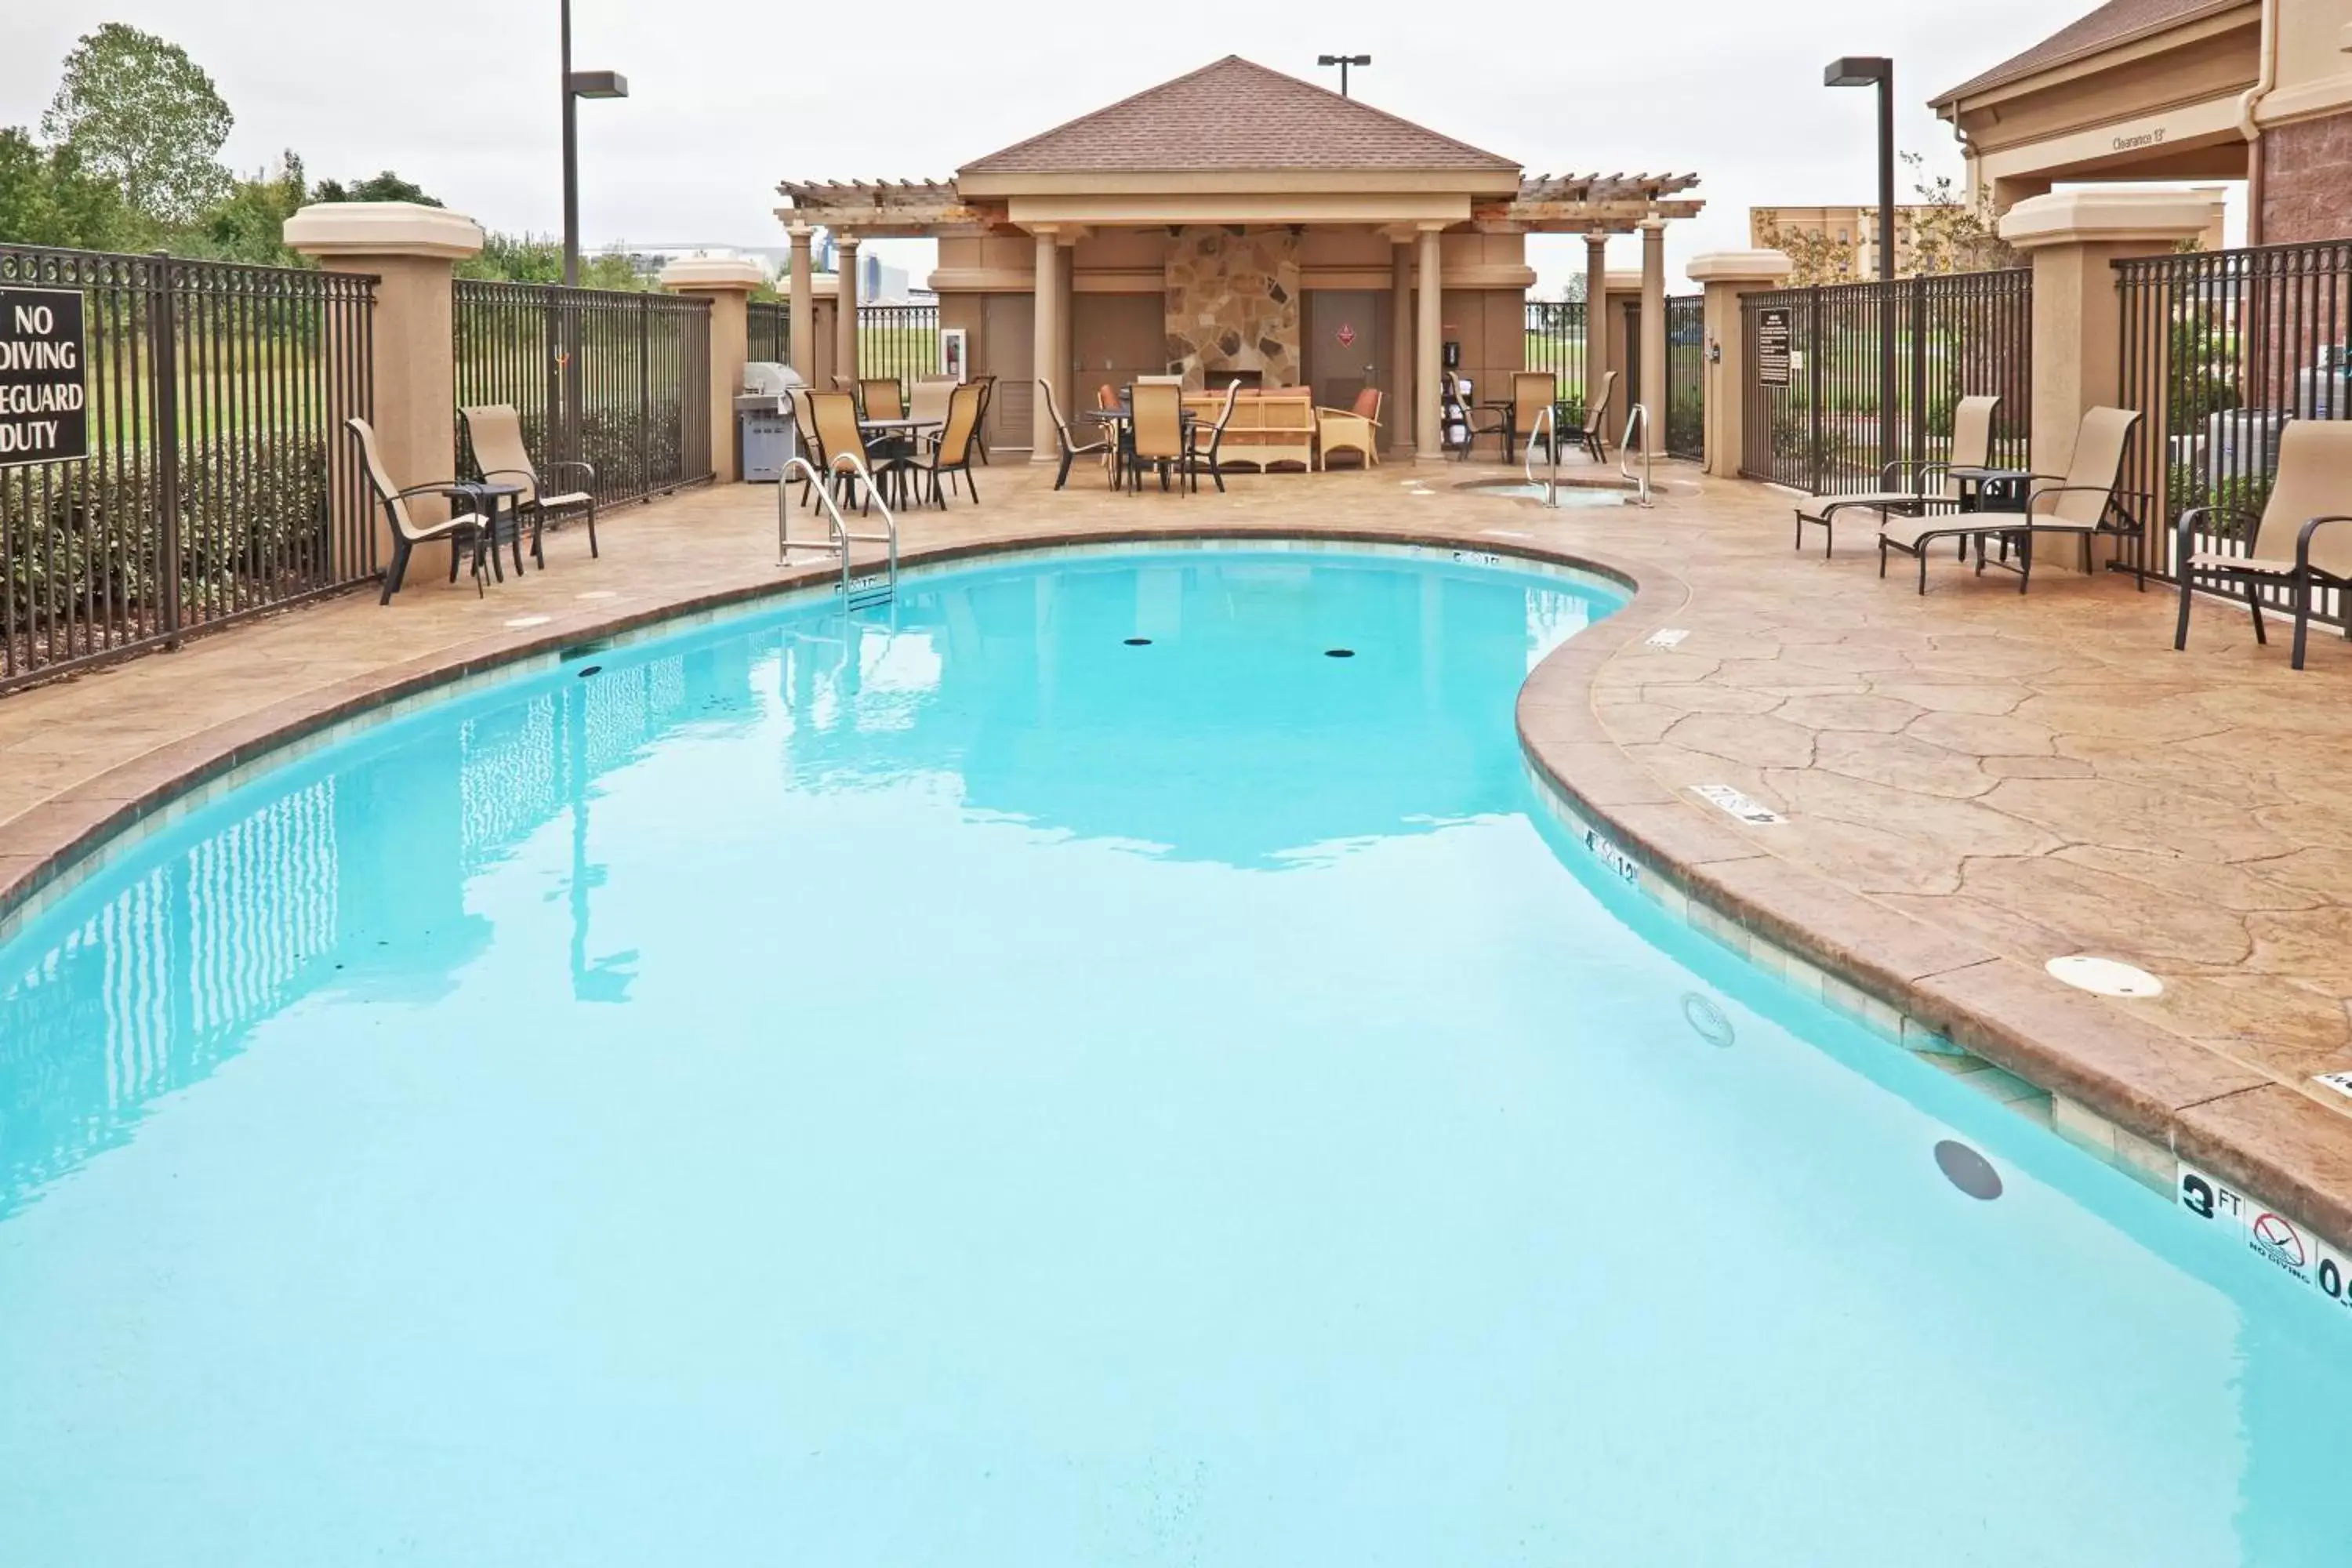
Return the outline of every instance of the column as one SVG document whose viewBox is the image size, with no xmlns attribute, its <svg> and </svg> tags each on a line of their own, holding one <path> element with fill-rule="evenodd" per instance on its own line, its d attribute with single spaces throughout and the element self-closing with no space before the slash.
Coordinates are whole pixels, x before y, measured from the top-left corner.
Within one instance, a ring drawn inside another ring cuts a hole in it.
<svg viewBox="0 0 2352 1568">
<path fill-rule="evenodd" d="M 1418 233 L 1417 331 L 1415 335 L 1414 431 L 1417 455 L 1433 459 L 1441 457 L 1443 434 L 1440 426 L 1442 309 L 1441 232 L 1436 227 L 1425 227 Z"/>
<path fill-rule="evenodd" d="M 1074 237 L 1057 246 L 1058 261 L 1056 282 L 1059 297 L 1055 315 L 1059 339 L 1057 354 L 1050 373 L 1057 397 L 1067 407 L 1076 383 L 1074 375 L 1075 268 L 1076 241 Z"/>
<path fill-rule="evenodd" d="M 2032 268 L 2032 394 L 2030 466 L 2038 473 L 2064 474 L 2070 467 L 2081 416 L 2093 406 L 2113 404 L 2120 383 L 2120 307 L 2112 262 L 2127 258 L 2163 254 L 2203 235 L 2221 209 L 2219 195 L 2087 188 L 2024 199 L 2000 221 L 2000 237 L 2028 256 Z M 2073 569 L 2080 562 L 2073 550 L 2037 552 L 2036 568 Z M 2141 443 L 2162 442 L 2168 410 L 2145 410 Z M 2161 515 L 2141 519 L 2144 527 L 2161 527 Z"/>
<path fill-rule="evenodd" d="M 1413 448 L 1414 377 L 1414 320 L 1412 300 L 1412 247 L 1401 239 L 1391 244 L 1391 315 L 1388 350 L 1391 385 L 1383 410 L 1388 447 L 1392 455 L 1409 454 Z"/>
<path fill-rule="evenodd" d="M 837 235 L 837 268 L 835 374 L 854 389 L 859 375 L 858 341 L 859 238 L 854 235 Z"/>
<path fill-rule="evenodd" d="M 1596 230 L 1585 235 L 1588 250 L 1585 299 L 1587 305 L 1585 374 L 1585 406 L 1589 415 L 1602 396 L 1610 363 L 1608 321 L 1607 233 Z"/>
<path fill-rule="evenodd" d="M 372 322 L 371 423 L 388 477 L 398 487 L 456 478 L 453 269 L 456 262 L 480 251 L 484 232 L 473 220 L 445 209 L 406 203 L 314 205 L 301 207 L 282 226 L 289 247 L 319 259 L 325 269 L 377 276 Z M 375 566 L 390 561 L 389 524 L 370 498 Z M 412 570 L 404 593 L 446 588 L 441 572 Z M 411 505 L 411 516 L 423 524 L 445 520 L 446 508 L 426 498 Z M 330 447 L 332 462 L 356 461 L 356 446 L 340 430 Z M 339 528 L 337 533 L 370 538 L 369 533 Z"/>
<path fill-rule="evenodd" d="M 1685 270 L 1704 289 L 1705 371 L 1704 467 L 1709 476 L 1729 479 L 1738 476 L 1744 460 L 1746 397 L 1751 369 L 1747 365 L 1741 300 L 1749 292 L 1783 287 L 1792 268 L 1789 257 L 1777 250 L 1708 253 L 1694 258 Z"/>
<path fill-rule="evenodd" d="M 743 258 L 691 258 L 669 262 L 660 278 L 667 291 L 709 300 L 709 435 L 712 473 L 716 483 L 734 483 L 741 478 L 737 449 L 737 427 L 732 401 L 740 389 L 748 353 L 748 305 L 751 293 L 766 280 L 759 263 Z"/>
<path fill-rule="evenodd" d="M 1053 389 L 1053 405 L 1066 409 L 1066 392 L 1067 377 L 1058 370 L 1062 333 L 1058 320 L 1062 295 L 1058 284 L 1059 264 L 1057 234 L 1050 225 L 1035 229 L 1033 287 L 1033 374 Z M 1060 447 L 1052 408 L 1042 393 L 1034 399 L 1032 461 L 1058 461 Z"/>
<path fill-rule="evenodd" d="M 1664 221 L 1655 217 L 1643 220 L 1639 226 L 1642 239 L 1641 352 L 1641 400 L 1649 411 L 1643 431 L 1644 452 L 1654 455 L 1664 450 L 1663 425 L 1666 416 L 1667 360 L 1664 236 Z"/>
<path fill-rule="evenodd" d="M 816 338 L 812 249 L 813 228 L 808 224 L 796 222 L 790 226 L 789 303 L 790 365 L 805 384 L 816 384 Z"/>
</svg>

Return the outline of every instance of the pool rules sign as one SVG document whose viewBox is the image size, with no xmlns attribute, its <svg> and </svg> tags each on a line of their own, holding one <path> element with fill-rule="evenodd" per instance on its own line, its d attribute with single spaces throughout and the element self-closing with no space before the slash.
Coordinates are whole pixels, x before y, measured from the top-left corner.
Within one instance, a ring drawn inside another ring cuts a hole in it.
<svg viewBox="0 0 2352 1568">
<path fill-rule="evenodd" d="M 84 336 L 84 299 L 79 291 L 0 286 L 0 467 L 83 459 L 88 454 L 87 378 Z"/>
</svg>

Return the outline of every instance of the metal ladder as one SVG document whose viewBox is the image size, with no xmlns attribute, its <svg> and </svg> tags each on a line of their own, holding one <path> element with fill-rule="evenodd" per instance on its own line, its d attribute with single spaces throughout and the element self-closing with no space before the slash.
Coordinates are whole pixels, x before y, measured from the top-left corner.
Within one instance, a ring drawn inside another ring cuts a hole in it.
<svg viewBox="0 0 2352 1568">
<path fill-rule="evenodd" d="M 898 531 L 894 514 L 882 498 L 870 471 L 857 456 L 845 453 L 835 462 L 845 461 L 864 489 L 867 503 L 880 512 L 884 532 L 853 532 L 827 487 L 826 477 L 800 454 L 788 459 L 778 480 L 778 567 L 786 566 L 791 549 L 797 548 L 837 555 L 841 564 L 840 591 L 845 609 L 852 611 L 889 603 L 894 599 L 898 574 Z M 788 487 L 796 468 L 804 477 L 814 496 L 821 502 L 829 524 L 826 541 L 793 540 L 788 532 L 792 506 Z M 887 545 L 887 573 L 853 576 L 852 546 L 865 542 Z"/>
<path fill-rule="evenodd" d="M 1528 480 L 1531 488 L 1538 482 L 1533 467 L 1533 450 L 1537 435 L 1545 436 L 1549 468 L 1546 488 L 1545 503 L 1549 508 L 1558 509 L 1559 475 L 1558 426 L 1554 406 L 1548 404 L 1539 413 L 1527 437 L 1524 464 Z"/>
<path fill-rule="evenodd" d="M 1646 508 L 1652 506 L 1652 481 L 1653 455 L 1648 445 L 1652 416 L 1644 404 L 1632 404 L 1623 437 L 1621 443 L 1620 468 L 1622 476 L 1638 485 L 1637 505 Z M 1637 429 L 1642 435 L 1642 470 L 1638 475 L 1630 468 Z"/>
</svg>

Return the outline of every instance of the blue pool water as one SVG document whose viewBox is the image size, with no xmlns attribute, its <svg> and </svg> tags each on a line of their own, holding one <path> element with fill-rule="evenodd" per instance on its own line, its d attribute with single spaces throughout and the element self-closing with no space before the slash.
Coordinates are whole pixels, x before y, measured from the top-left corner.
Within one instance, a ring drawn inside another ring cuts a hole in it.
<svg viewBox="0 0 2352 1568">
<path fill-rule="evenodd" d="M 1018 563 L 910 582 L 894 611 L 786 608 L 601 654 L 442 702 L 276 771 L 152 837 L 0 948 L 0 1564 L 48 1565 L 659 1564 L 948 1565 L 2341 1564 L 2352 1559 L 2352 1323 L 2039 1127 L 1732 962 L 1616 886 L 1538 812 L 1512 733 L 1513 694 L 1533 661 L 1612 605 L 1559 579 L 1423 559 L 1226 550 Z M 1938 1170 L 1940 1140 L 1982 1151 L 2004 1192 L 1979 1202 Z"/>
</svg>

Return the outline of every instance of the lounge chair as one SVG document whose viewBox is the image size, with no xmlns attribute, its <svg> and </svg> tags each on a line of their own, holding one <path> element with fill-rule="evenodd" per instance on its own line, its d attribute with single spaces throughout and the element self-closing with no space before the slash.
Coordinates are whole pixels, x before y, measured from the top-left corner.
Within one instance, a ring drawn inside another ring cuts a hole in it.
<svg viewBox="0 0 2352 1568">
<path fill-rule="evenodd" d="M 1222 472 L 1222 450 L 1223 437 L 1233 418 L 1242 383 L 1236 378 L 1230 383 L 1217 418 L 1204 430 L 1197 418 L 1191 427 L 1186 468 L 1195 490 L 1199 473 L 1205 468 L 1220 493 L 1224 492 Z"/>
<path fill-rule="evenodd" d="M 494 552 L 487 549 L 490 519 L 485 514 L 479 491 L 473 486 L 455 479 L 401 488 L 393 485 L 381 458 L 371 423 L 355 416 L 345 422 L 360 447 L 363 470 L 379 504 L 383 508 L 392 536 L 393 552 L 379 601 L 385 605 L 403 584 L 410 557 L 415 546 L 445 539 L 452 545 L 450 577 L 455 582 L 461 546 L 470 546 L 470 569 L 479 595 L 482 592 L 486 555 L 496 570 Z M 406 503 L 412 499 L 428 495 L 445 498 L 453 502 L 451 517 L 441 523 L 420 525 L 413 520 Z M 464 502 L 462 511 L 453 503 Z"/>
<path fill-rule="evenodd" d="M 1338 451 L 1355 450 L 1360 455 L 1365 467 L 1378 466 L 1377 449 L 1382 395 L 1380 389 L 1369 386 L 1359 392 L 1351 410 L 1317 408 L 1318 436 L 1323 468 L 1328 472 L 1331 457 Z"/>
<path fill-rule="evenodd" d="M 1612 370 L 1604 373 L 1601 399 L 1586 410 L 1582 433 L 1582 444 L 1587 454 L 1596 462 L 1606 462 L 1608 450 L 1607 420 L 1620 373 Z"/>
<path fill-rule="evenodd" d="M 1109 454 L 1114 450 L 1114 443 L 1108 438 L 1081 444 L 1076 441 L 1054 398 L 1050 384 L 1043 378 L 1036 378 L 1037 393 L 1045 401 L 1055 432 L 1060 449 L 1059 465 L 1054 487 L 1056 490 L 1065 488 L 1076 457 L 1097 453 Z"/>
<path fill-rule="evenodd" d="M 2352 422 L 2294 420 L 2281 431 L 2276 472 L 2265 504 L 2258 518 L 2243 508 L 2221 504 L 2189 509 L 2178 521 L 2179 611 L 2175 647 L 2186 648 L 2191 596 L 2198 575 L 2217 578 L 2245 590 L 2257 643 L 2267 644 L 2260 595 L 2265 587 L 2292 592 L 2294 607 L 2293 668 L 2303 669 L 2313 587 L 2352 590 L 2352 529 L 2333 526 L 2352 523 Z M 2220 513 L 2253 527 L 2246 555 L 2233 555 L 2194 548 L 2200 523 Z M 2352 616 L 2347 616 L 2347 637 L 2352 638 Z"/>
<path fill-rule="evenodd" d="M 1189 458 L 1182 423 L 1181 384 L 1139 383 L 1132 387 L 1132 435 L 1127 455 L 1136 490 L 1140 491 L 1145 465 L 1156 467 L 1163 491 L 1170 488 L 1170 479 L 1181 468 L 1189 469 Z"/>
<path fill-rule="evenodd" d="M 584 476 L 585 488 L 551 495 L 544 493 L 520 431 L 519 415 L 513 406 L 501 405 L 462 408 L 476 465 L 485 481 L 518 484 L 524 488 L 515 502 L 516 533 L 514 543 L 518 571 L 521 569 L 520 520 L 528 513 L 531 521 L 531 556 L 544 566 L 542 532 L 552 514 L 584 513 L 593 559 L 600 555 L 596 531 L 595 469 L 584 461 L 556 461 L 547 467 L 560 481 L 567 476 Z"/>
<path fill-rule="evenodd" d="M 970 384 L 953 387 L 945 421 L 938 439 L 915 451 L 906 464 L 916 474 L 929 479 L 929 500 L 944 509 L 946 503 L 940 484 L 941 476 L 961 475 L 976 505 L 977 492 L 971 468 L 982 396 L 981 388 Z"/>
<path fill-rule="evenodd" d="M 1892 514 L 1920 516 L 1935 510 L 1956 510 L 1961 499 L 1959 483 L 1943 476 L 1948 468 L 1983 468 L 1989 463 L 1993 416 L 2000 400 L 1996 395 L 1979 395 L 1961 398 L 1954 410 L 1952 447 L 1947 458 L 1898 458 L 1882 468 L 1879 490 L 1857 494 L 1811 496 L 1796 507 L 1795 549 L 1803 550 L 1805 525 L 1822 526 L 1825 531 L 1824 558 L 1832 553 L 1836 513 L 1847 509 L 1868 509 L 1878 513 L 1881 527 Z M 1897 488 L 1904 475 L 1910 477 L 1908 488 Z"/>
<path fill-rule="evenodd" d="M 1979 574 L 1988 563 L 1985 542 L 1997 538 L 2001 542 L 2001 566 L 2018 573 L 2020 594 L 2026 592 L 2036 539 L 2057 535 L 2083 541 L 2087 557 L 2089 539 L 2097 534 L 2136 535 L 2137 529 L 2119 506 L 2117 486 L 2127 437 L 2140 416 L 2137 412 L 2108 407 L 2087 409 L 2079 426 L 2069 472 L 2063 478 L 2035 473 L 2024 510 L 1956 512 L 1912 518 L 1889 517 L 1880 531 L 1880 574 L 1883 578 L 1890 548 L 1919 560 L 1919 594 L 1925 595 L 1927 550 L 1941 540 L 1975 541 Z M 2010 568 L 2006 554 L 2014 544 L 2019 563 Z"/>
</svg>

